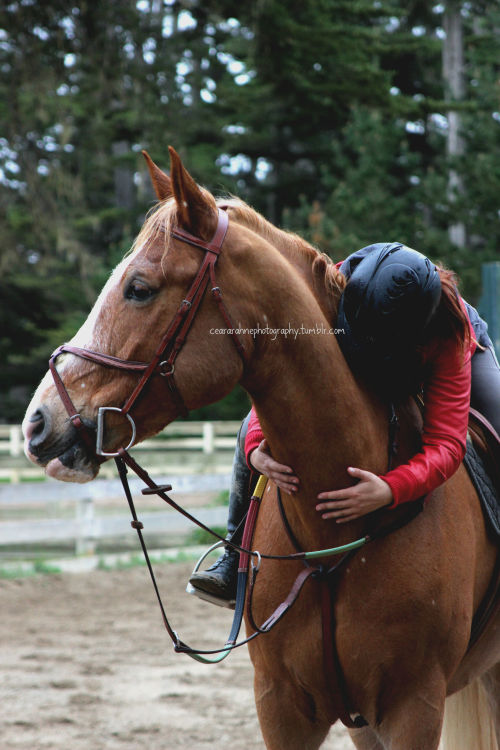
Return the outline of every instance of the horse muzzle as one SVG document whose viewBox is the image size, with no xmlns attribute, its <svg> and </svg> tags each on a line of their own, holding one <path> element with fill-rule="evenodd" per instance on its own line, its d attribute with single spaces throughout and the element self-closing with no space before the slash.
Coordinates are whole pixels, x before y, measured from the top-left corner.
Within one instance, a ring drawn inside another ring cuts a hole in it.
<svg viewBox="0 0 500 750">
<path fill-rule="evenodd" d="M 96 456 L 90 455 L 86 446 L 70 420 L 65 420 L 62 425 L 57 426 L 60 422 L 54 419 L 49 409 L 45 406 L 39 406 L 32 414 L 26 417 L 23 426 L 23 430 L 25 441 L 25 454 L 29 460 L 44 468 L 47 475 L 64 481 L 81 482 L 89 481 L 95 477 L 99 468 L 99 461 Z M 86 419 L 85 426 L 88 431 L 95 435 L 96 430 L 95 425 Z"/>
</svg>

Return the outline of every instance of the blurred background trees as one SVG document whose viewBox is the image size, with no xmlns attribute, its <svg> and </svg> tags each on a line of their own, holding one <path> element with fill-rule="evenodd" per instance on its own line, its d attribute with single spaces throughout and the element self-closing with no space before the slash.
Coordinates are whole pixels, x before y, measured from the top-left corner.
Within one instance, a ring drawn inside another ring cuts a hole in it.
<svg viewBox="0 0 500 750">
<path fill-rule="evenodd" d="M 257 0 L 247 4 L 232 0 L 112 0 L 108 2 L 12 0 L 0 8 L 0 224 L 2 240 L 0 251 L 0 421 L 19 421 L 33 387 L 45 369 L 49 352 L 71 336 L 86 316 L 108 273 L 130 245 L 154 199 L 140 152 L 145 147 L 159 164 L 167 167 L 167 145 L 174 145 L 197 180 L 216 193 L 236 193 L 276 223 L 299 232 L 337 260 L 371 241 L 400 240 L 457 270 L 464 295 L 476 303 L 480 292 L 480 266 L 483 261 L 499 259 L 500 131 L 499 60 L 500 6 L 487 1 L 373 0 Z M 237 417 L 247 408 L 244 396 L 239 392 L 198 416 Z"/>
</svg>

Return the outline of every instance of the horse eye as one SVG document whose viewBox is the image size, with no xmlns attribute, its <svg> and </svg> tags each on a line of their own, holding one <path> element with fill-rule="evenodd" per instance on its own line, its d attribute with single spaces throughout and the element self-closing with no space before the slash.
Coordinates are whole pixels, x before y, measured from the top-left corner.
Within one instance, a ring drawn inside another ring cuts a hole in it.
<svg viewBox="0 0 500 750">
<path fill-rule="evenodd" d="M 145 282 L 136 279 L 129 283 L 125 291 L 125 298 L 131 300 L 142 302 L 149 300 L 153 296 L 154 292 Z"/>
</svg>

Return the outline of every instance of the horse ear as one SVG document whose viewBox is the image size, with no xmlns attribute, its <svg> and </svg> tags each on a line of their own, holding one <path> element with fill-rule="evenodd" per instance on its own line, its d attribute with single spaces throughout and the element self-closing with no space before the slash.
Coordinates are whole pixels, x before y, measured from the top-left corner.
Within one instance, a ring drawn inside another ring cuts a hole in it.
<svg viewBox="0 0 500 750">
<path fill-rule="evenodd" d="M 183 165 L 181 160 L 175 149 L 169 147 L 171 163 L 171 176 L 173 192 L 177 205 L 179 223 L 191 233 L 201 237 L 210 237 L 215 229 L 216 219 L 216 206 L 215 201 L 208 191 L 200 189 Z"/>
<path fill-rule="evenodd" d="M 159 168 L 153 161 L 147 152 L 143 149 L 142 153 L 146 161 L 149 172 L 154 189 L 157 196 L 160 201 L 166 200 L 172 197 L 173 193 L 172 188 L 172 183 L 170 177 Z"/>
</svg>

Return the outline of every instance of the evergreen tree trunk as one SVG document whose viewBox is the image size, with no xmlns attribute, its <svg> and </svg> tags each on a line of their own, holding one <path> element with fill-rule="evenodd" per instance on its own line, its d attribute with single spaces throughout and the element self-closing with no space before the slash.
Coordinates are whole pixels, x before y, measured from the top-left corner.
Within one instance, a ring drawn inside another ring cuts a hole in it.
<svg viewBox="0 0 500 750">
<path fill-rule="evenodd" d="M 445 7 L 443 24 L 446 35 L 443 44 L 443 75 L 445 87 L 445 95 L 458 102 L 464 99 L 465 94 L 464 75 L 463 77 L 464 65 L 463 32 L 461 13 L 461 3 L 456 0 L 448 0 Z M 464 156 L 465 146 L 461 131 L 461 118 L 459 112 L 454 110 L 448 110 L 448 119 L 447 155 L 452 163 L 448 178 L 448 199 L 451 206 L 464 194 L 464 187 L 462 177 L 452 164 Z M 465 224 L 460 221 L 455 221 L 448 227 L 449 240 L 458 247 L 465 247 L 466 241 L 466 233 Z"/>
<path fill-rule="evenodd" d="M 135 193 L 134 174 L 132 167 L 123 160 L 123 157 L 127 157 L 131 151 L 131 144 L 127 141 L 123 140 L 112 143 L 112 153 L 116 160 L 114 168 L 115 205 L 128 211 L 132 211 L 135 205 L 136 199 Z"/>
</svg>

